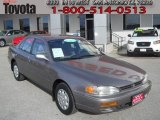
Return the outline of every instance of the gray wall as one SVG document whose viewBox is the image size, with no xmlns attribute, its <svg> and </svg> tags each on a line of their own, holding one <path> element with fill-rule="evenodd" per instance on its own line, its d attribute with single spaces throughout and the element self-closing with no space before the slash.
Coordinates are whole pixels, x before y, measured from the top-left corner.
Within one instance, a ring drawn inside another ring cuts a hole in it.
<svg viewBox="0 0 160 120">
<path fill-rule="evenodd" d="M 71 33 L 75 33 L 80 30 L 80 20 L 79 15 L 69 15 L 69 32 Z"/>
<path fill-rule="evenodd" d="M 113 31 L 119 31 L 123 30 L 123 15 L 118 15 L 115 14 L 111 15 L 111 26 Z"/>
<path fill-rule="evenodd" d="M 111 25 L 113 32 L 122 31 L 123 29 L 123 15 L 112 14 L 111 17 Z M 146 15 L 140 15 L 140 27 L 152 27 L 153 25 L 153 15 L 149 14 L 144 14 Z"/>
<path fill-rule="evenodd" d="M 141 15 L 140 18 L 140 26 L 143 27 L 152 27 L 153 25 L 153 15 L 146 14 L 148 15 Z"/>
</svg>

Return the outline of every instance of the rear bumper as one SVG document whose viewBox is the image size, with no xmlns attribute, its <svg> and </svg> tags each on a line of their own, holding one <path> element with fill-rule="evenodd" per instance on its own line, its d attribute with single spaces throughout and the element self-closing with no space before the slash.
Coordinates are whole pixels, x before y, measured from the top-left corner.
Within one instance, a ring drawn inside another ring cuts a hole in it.
<svg viewBox="0 0 160 120">
<path fill-rule="evenodd" d="M 138 94 L 143 93 L 144 93 L 144 94 L 146 98 L 151 88 L 151 83 L 149 80 L 147 83 L 143 85 L 128 91 L 120 93 L 120 94 L 112 96 L 104 97 L 98 97 L 83 95 L 75 95 L 76 106 L 78 109 L 82 109 L 82 110 L 96 114 L 111 112 L 117 111 L 131 107 L 132 107 L 132 97 Z M 118 105 L 114 107 L 100 107 L 100 104 L 103 102 L 112 102 L 114 101 L 118 102 Z"/>
</svg>

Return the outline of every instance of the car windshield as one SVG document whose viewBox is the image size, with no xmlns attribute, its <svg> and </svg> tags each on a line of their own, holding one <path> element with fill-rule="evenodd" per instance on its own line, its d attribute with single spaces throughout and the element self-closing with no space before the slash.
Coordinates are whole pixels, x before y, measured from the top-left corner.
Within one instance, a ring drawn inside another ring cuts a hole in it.
<svg viewBox="0 0 160 120">
<path fill-rule="evenodd" d="M 140 29 L 136 29 L 138 30 L 135 30 L 132 37 L 157 37 L 158 35 L 158 34 L 157 30 L 151 29 L 146 30 Z"/>
<path fill-rule="evenodd" d="M 48 42 L 52 56 L 55 62 L 56 61 L 60 61 L 76 59 L 81 59 L 85 58 L 99 56 L 103 54 L 90 43 L 84 40 L 76 39 L 56 39 L 58 40 L 53 40 Z"/>
<path fill-rule="evenodd" d="M 7 32 L 8 31 L 0 31 L 0 36 L 4 36 Z"/>
</svg>

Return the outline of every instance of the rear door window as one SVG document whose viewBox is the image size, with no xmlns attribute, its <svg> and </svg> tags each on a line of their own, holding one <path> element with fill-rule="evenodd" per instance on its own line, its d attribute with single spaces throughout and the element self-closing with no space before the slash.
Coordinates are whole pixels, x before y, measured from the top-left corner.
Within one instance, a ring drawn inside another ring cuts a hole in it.
<svg viewBox="0 0 160 120">
<path fill-rule="evenodd" d="M 24 40 L 20 43 L 19 48 L 20 49 L 22 49 L 25 42 L 25 40 Z"/>
<path fill-rule="evenodd" d="M 36 39 L 33 45 L 32 52 L 33 55 L 40 54 L 44 54 L 45 52 L 45 43 L 42 41 L 44 40 Z"/>
<path fill-rule="evenodd" d="M 18 30 L 14 30 L 14 35 L 22 34 L 22 31 Z"/>
<path fill-rule="evenodd" d="M 35 38 L 28 38 L 23 42 L 22 46 L 23 45 L 21 49 L 26 52 L 30 53 L 34 39 Z"/>
<path fill-rule="evenodd" d="M 13 30 L 10 31 L 6 34 L 9 36 L 15 35 L 14 34 Z"/>
</svg>

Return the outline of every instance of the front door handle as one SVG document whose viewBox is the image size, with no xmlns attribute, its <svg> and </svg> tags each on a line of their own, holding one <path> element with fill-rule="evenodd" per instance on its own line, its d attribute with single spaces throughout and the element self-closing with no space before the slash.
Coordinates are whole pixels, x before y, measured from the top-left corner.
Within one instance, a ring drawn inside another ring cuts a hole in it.
<svg viewBox="0 0 160 120">
<path fill-rule="evenodd" d="M 29 55 L 28 57 L 28 61 L 31 62 Z"/>
</svg>

